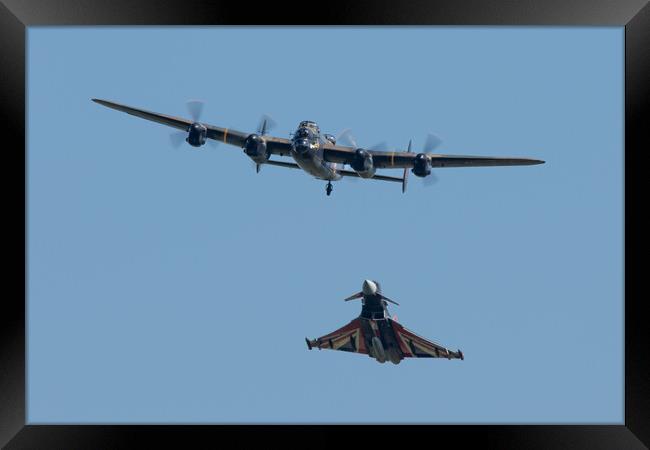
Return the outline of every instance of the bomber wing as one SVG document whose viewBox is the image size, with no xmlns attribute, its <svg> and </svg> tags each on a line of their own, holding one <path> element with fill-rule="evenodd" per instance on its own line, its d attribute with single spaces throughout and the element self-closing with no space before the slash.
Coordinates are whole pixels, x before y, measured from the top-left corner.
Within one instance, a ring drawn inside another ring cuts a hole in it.
<svg viewBox="0 0 650 450">
<path fill-rule="evenodd" d="M 433 168 L 440 167 L 473 167 L 496 166 L 531 165 L 541 164 L 545 161 L 535 159 L 514 157 L 493 157 L 483 156 L 449 155 L 425 153 Z M 416 157 L 418 153 L 413 152 L 391 151 L 385 151 L 365 150 L 372 155 L 374 166 L 378 168 L 412 168 Z M 338 146 L 331 146 L 324 149 L 324 159 L 331 162 L 340 163 L 351 164 L 354 158 L 356 149 L 352 147 Z"/>
<path fill-rule="evenodd" d="M 95 103 L 138 117 L 155 122 L 181 130 L 187 131 L 193 122 L 187 119 L 153 112 L 109 101 L 97 99 L 92 99 Z M 243 147 L 245 139 L 252 133 L 243 132 L 227 128 L 219 127 L 200 122 L 207 128 L 207 137 L 216 141 L 221 142 L 239 147 Z M 282 155 L 286 155 L 290 153 L 290 143 L 288 139 L 270 136 L 264 136 L 268 148 L 272 154 Z"/>
</svg>

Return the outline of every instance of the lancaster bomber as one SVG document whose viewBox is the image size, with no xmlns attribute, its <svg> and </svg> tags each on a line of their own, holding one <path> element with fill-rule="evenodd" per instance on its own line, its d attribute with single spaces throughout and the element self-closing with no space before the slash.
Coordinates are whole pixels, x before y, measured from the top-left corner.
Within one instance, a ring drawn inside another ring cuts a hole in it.
<svg viewBox="0 0 650 450">
<path fill-rule="evenodd" d="M 431 168 L 442 167 L 503 166 L 540 164 L 545 161 L 525 158 L 447 155 L 430 153 L 436 142 L 428 138 L 422 152 L 411 152 L 411 140 L 406 151 L 386 151 L 361 148 L 351 139 L 352 146 L 339 145 L 335 136 L 321 133 L 318 125 L 312 121 L 302 121 L 289 139 L 267 135 L 269 120 L 262 121 L 256 133 L 249 133 L 210 125 L 199 121 L 198 114 L 193 112 L 200 111 L 200 108 L 190 108 L 191 120 L 152 112 L 100 99 L 91 99 L 95 102 L 104 106 L 181 130 L 186 135 L 185 142 L 194 147 L 201 147 L 209 140 L 227 144 L 242 148 L 245 154 L 255 163 L 258 172 L 261 165 L 270 165 L 303 170 L 313 177 L 326 181 L 326 195 L 330 195 L 333 188 L 332 181 L 337 181 L 345 177 L 356 177 L 401 183 L 403 192 L 405 192 L 409 170 L 417 177 L 431 177 Z M 377 169 L 403 169 L 403 176 L 397 177 L 377 174 Z M 274 156 L 290 156 L 294 162 L 270 158 Z M 346 164 L 353 170 L 345 170 Z"/>
<path fill-rule="evenodd" d="M 399 364 L 402 359 L 411 357 L 418 358 L 432 358 L 465 359 L 461 350 L 453 351 L 417 335 L 397 322 L 396 318 L 388 313 L 387 306 L 388 302 L 398 304 L 382 294 L 380 285 L 377 281 L 365 280 L 361 291 L 345 299 L 345 301 L 362 299 L 362 310 L 360 316 L 338 330 L 313 340 L 305 338 L 309 351 L 313 348 L 337 350 L 365 354 L 381 363 L 385 363 L 388 359 L 394 364 Z"/>
</svg>

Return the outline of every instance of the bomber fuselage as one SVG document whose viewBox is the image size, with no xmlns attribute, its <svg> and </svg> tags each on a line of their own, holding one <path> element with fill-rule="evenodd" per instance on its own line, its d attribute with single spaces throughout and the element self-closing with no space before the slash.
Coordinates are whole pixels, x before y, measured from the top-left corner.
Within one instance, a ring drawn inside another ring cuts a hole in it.
<svg viewBox="0 0 650 450">
<path fill-rule="evenodd" d="M 302 121 L 291 139 L 291 155 L 300 168 L 316 178 L 331 181 L 341 180 L 341 176 L 337 171 L 339 165 L 325 161 L 323 155 L 323 147 L 330 142 L 321 136 L 319 128 L 315 122 L 307 121 Z"/>
</svg>

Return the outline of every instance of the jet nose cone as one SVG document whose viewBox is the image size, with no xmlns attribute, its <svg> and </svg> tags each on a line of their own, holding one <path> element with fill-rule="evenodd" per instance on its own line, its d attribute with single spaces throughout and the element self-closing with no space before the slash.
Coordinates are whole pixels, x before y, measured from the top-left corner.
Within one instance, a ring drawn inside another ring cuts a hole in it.
<svg viewBox="0 0 650 450">
<path fill-rule="evenodd" d="M 375 295 L 377 292 L 377 287 L 375 283 L 371 280 L 364 280 L 362 290 L 364 295 Z"/>
</svg>

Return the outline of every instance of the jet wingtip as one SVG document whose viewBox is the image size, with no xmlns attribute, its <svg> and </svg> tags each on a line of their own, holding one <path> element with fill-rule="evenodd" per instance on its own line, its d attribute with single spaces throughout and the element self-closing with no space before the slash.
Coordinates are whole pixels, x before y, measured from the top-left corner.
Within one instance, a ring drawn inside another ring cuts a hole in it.
<svg viewBox="0 0 650 450">
<path fill-rule="evenodd" d="M 312 348 L 312 346 L 308 338 L 305 338 L 305 340 L 309 350 L 313 349 Z"/>
</svg>

